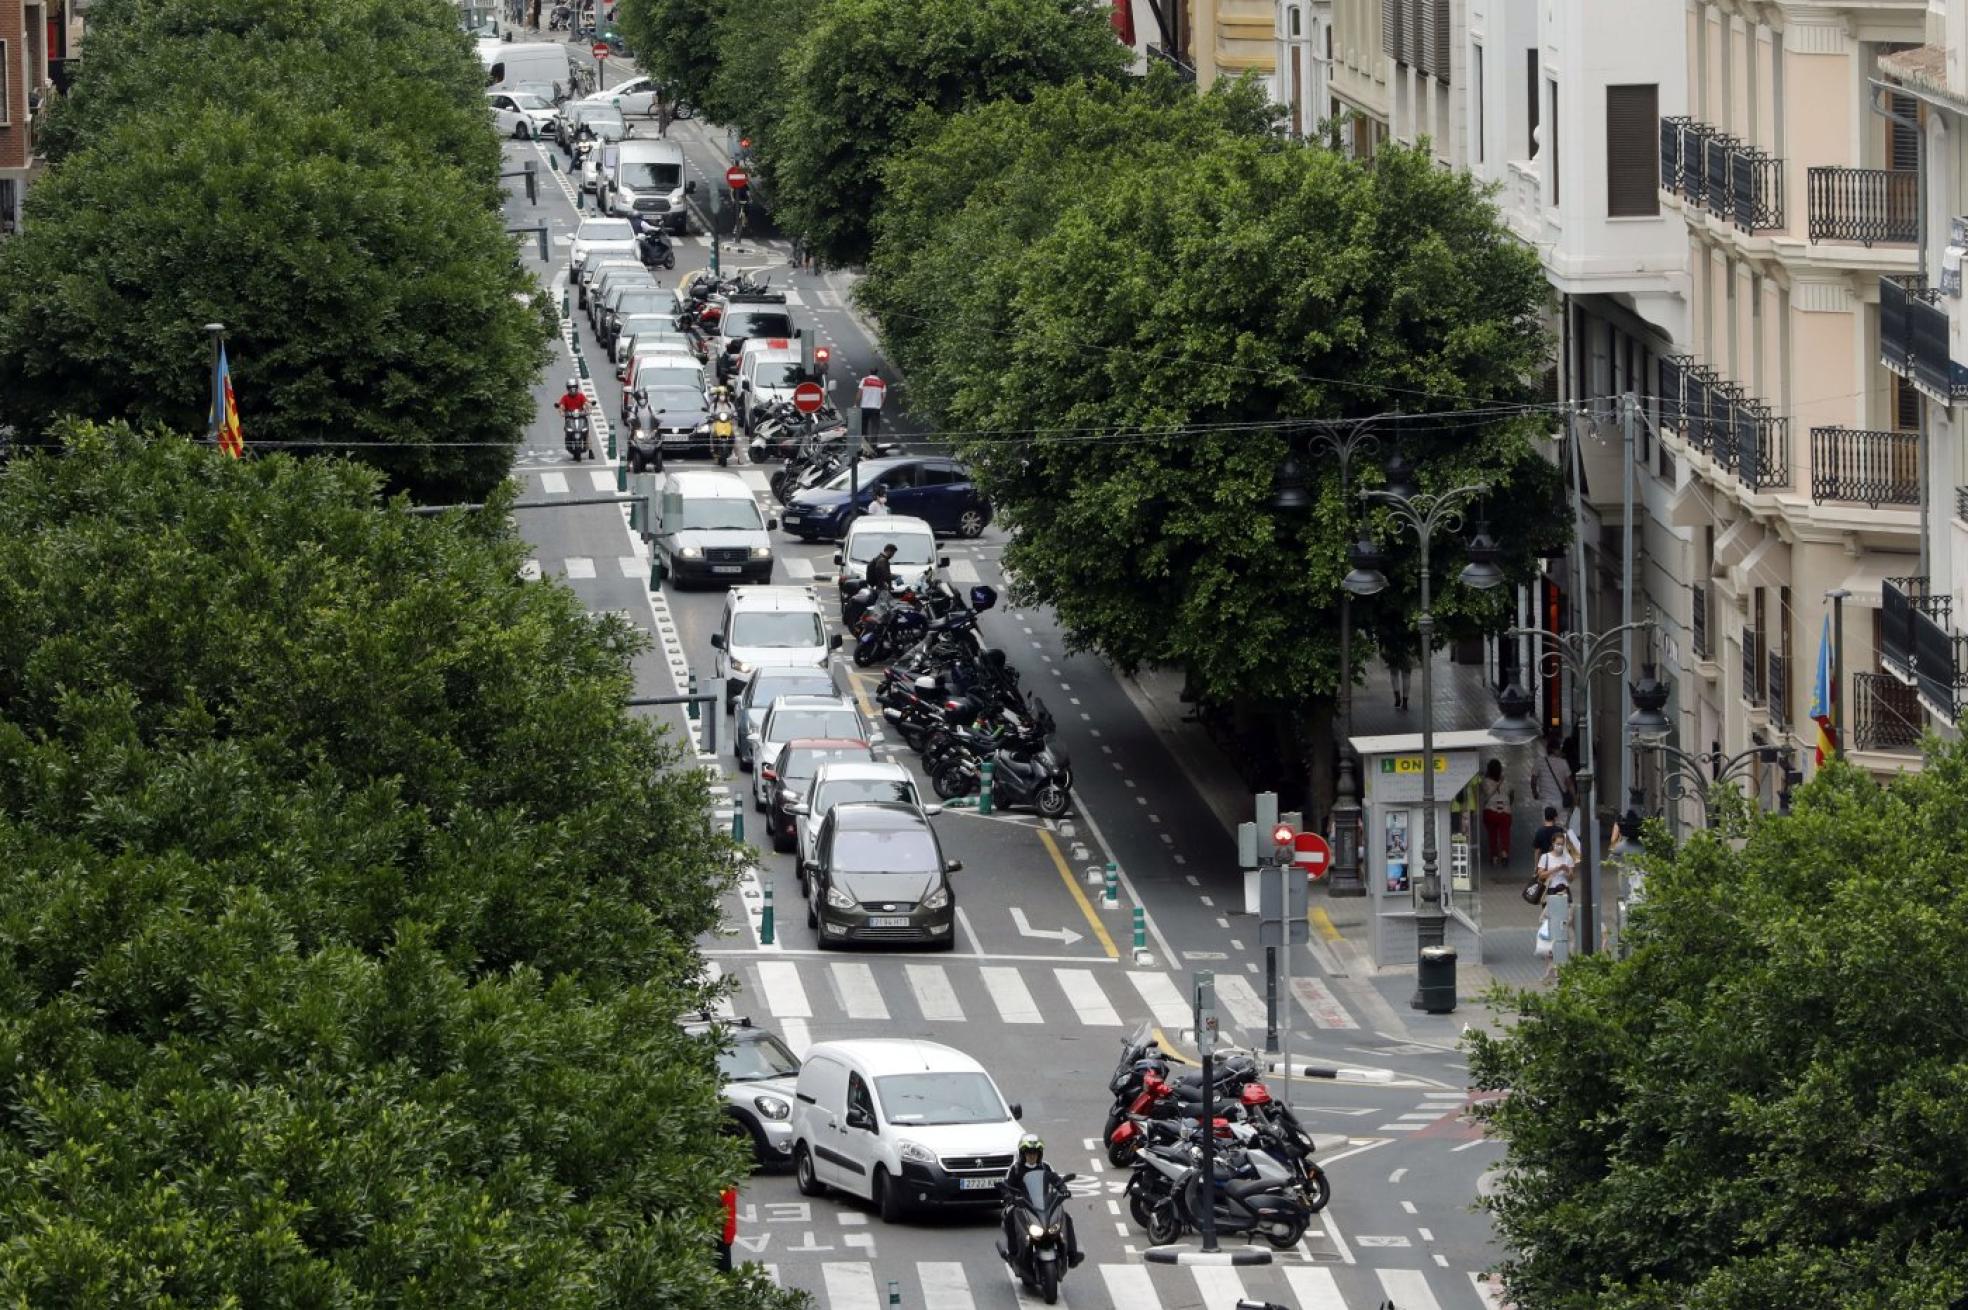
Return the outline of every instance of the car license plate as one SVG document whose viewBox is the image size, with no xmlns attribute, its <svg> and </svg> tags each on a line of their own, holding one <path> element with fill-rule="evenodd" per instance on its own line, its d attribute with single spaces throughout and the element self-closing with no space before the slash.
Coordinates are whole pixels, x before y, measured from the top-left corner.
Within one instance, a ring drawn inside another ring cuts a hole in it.
<svg viewBox="0 0 1968 1310">
<path fill-rule="evenodd" d="M 905 928 L 911 925 L 907 916 L 896 916 L 894 917 L 872 917 L 869 921 L 871 927 L 880 928 Z"/>
<path fill-rule="evenodd" d="M 741 566 L 731 565 L 713 565 L 711 571 L 716 574 L 737 574 L 742 571 Z"/>
<path fill-rule="evenodd" d="M 987 1190 L 993 1188 L 999 1180 L 991 1177 L 966 1177 L 959 1180 L 960 1190 Z"/>
</svg>

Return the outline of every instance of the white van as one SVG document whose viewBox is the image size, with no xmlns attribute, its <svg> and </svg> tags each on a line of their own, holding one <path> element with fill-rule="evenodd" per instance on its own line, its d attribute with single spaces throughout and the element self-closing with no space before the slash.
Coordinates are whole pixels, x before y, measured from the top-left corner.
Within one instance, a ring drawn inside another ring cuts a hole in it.
<svg viewBox="0 0 1968 1310">
<path fill-rule="evenodd" d="M 769 584 L 774 557 L 767 532 L 778 525 L 762 516 L 753 493 L 737 474 L 719 471 L 695 470 L 660 474 L 652 504 L 651 542 L 653 559 L 658 569 L 680 587 L 700 582 Z"/>
<path fill-rule="evenodd" d="M 728 590 L 719 630 L 711 636 L 714 678 L 724 681 L 726 709 L 734 708 L 738 694 L 754 670 L 764 666 L 828 670 L 831 652 L 841 647 L 841 634 L 829 633 L 817 600 L 809 589 L 790 586 L 740 586 Z"/>
<path fill-rule="evenodd" d="M 792 1121 L 794 1172 L 800 1193 L 813 1198 L 833 1189 L 873 1201 L 885 1222 L 895 1222 L 916 1207 L 998 1206 L 997 1188 L 1011 1166 L 1023 1130 L 1020 1104 L 1007 1105 L 992 1078 L 975 1059 L 946 1045 L 913 1039 L 866 1039 L 818 1043 L 811 1048 L 797 1078 Z"/>
<path fill-rule="evenodd" d="M 744 341 L 735 372 L 737 399 L 741 426 L 748 436 L 753 432 L 758 410 L 776 401 L 790 400 L 794 390 L 805 379 L 800 342 L 791 337 L 755 337 Z"/>
<path fill-rule="evenodd" d="M 566 45 L 557 42 L 517 43 L 501 42 L 495 50 L 487 43 L 480 46 L 481 59 L 487 66 L 487 89 L 512 90 L 527 82 L 552 84 L 556 101 L 565 97 L 572 83 Z"/>
<path fill-rule="evenodd" d="M 620 142 L 598 194 L 603 211 L 625 217 L 633 212 L 660 223 L 671 233 L 684 234 L 689 220 L 685 196 L 696 191 L 696 182 L 684 180 L 685 158 L 682 146 L 670 140 L 632 140 Z"/>
<path fill-rule="evenodd" d="M 949 568 L 949 557 L 939 555 L 932 527 L 922 518 L 902 515 L 862 516 L 854 520 L 834 557 L 843 616 L 848 598 L 863 586 L 870 561 L 889 543 L 898 548 L 891 562 L 891 574 L 897 584 L 911 583 L 936 568 Z"/>
</svg>

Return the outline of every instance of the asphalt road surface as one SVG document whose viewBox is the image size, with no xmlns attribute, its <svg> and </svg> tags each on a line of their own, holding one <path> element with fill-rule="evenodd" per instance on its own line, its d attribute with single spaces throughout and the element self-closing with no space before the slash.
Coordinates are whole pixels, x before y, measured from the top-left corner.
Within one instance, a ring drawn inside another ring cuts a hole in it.
<svg viewBox="0 0 1968 1310">
<path fill-rule="evenodd" d="M 949 812 L 935 821 L 943 843 L 966 867 L 953 878 L 961 911 L 957 948 L 941 955 L 819 951 L 805 920 L 790 858 L 762 848 L 756 873 L 726 902 L 724 930 L 704 942 L 706 953 L 737 986 L 732 1006 L 803 1052 L 813 1042 L 856 1036 L 919 1036 L 962 1048 L 989 1068 L 1060 1170 L 1079 1173 L 1073 1210 L 1087 1261 L 1064 1280 L 1061 1305 L 1122 1310 L 1231 1310 L 1243 1296 L 1307 1310 L 1477 1310 L 1502 1304 L 1480 1274 L 1498 1259 L 1488 1220 L 1473 1209 L 1480 1179 L 1500 1155 L 1464 1116 L 1466 1071 L 1459 1054 L 1375 1030 L 1306 951 L 1296 951 L 1288 1009 L 1293 1056 L 1343 1070 L 1338 1080 L 1293 1080 L 1289 1097 L 1320 1142 L 1335 1198 L 1301 1243 L 1262 1268 L 1176 1267 L 1143 1263 L 1146 1242 L 1118 1201 L 1126 1174 L 1105 1165 L 1097 1140 L 1110 1100 L 1105 1086 L 1125 1031 L 1152 1018 L 1179 1050 L 1186 1042 L 1190 970 L 1215 969 L 1223 1026 L 1235 1041 L 1262 1046 L 1265 986 L 1254 918 L 1243 915 L 1233 845 L 1113 673 L 1092 656 L 1068 653 L 1049 613 L 1000 607 L 982 625 L 1052 709 L 1077 775 L 1072 813 L 1055 823 L 1027 814 Z M 886 1226 L 868 1205 L 835 1197 L 806 1200 L 784 1174 L 758 1174 L 742 1192 L 737 1259 L 757 1261 L 828 1310 L 965 1310 L 1035 1304 L 995 1255 L 995 1219 L 930 1218 Z M 638 696 L 675 695 L 694 672 L 707 688 L 720 593 L 649 588 L 648 556 L 617 505 L 519 511 L 533 557 L 527 572 L 569 585 L 591 610 L 620 612 L 653 638 L 636 666 Z M 724 248 L 724 268 L 774 268 L 797 321 L 834 347 L 837 396 L 876 359 L 876 347 L 845 304 L 845 281 L 789 272 L 783 243 Z M 572 366 L 570 330 L 536 390 L 540 410 L 517 470 L 527 500 L 613 494 L 615 469 L 606 458 L 574 464 L 550 408 Z M 541 264 L 529 239 L 520 253 L 558 302 L 567 274 L 567 240 L 579 218 L 565 172 L 547 171 L 552 145 L 510 142 L 507 167 L 535 158 L 543 183 L 537 207 L 510 181 L 509 222 L 551 225 L 550 260 Z M 804 545 L 777 533 L 774 583 L 815 588 L 830 619 L 837 615 L 831 545 Z M 719 824 L 741 803 L 748 833 L 762 845 L 762 819 L 747 805 L 749 776 L 735 770 L 728 718 L 719 724 L 719 753 L 698 758 L 718 776 Z M 947 542 L 951 582 L 1002 584 L 1003 535 L 994 527 L 977 540 Z M 673 126 L 703 197 L 724 171 L 724 131 L 693 122 Z M 619 388 L 578 309 L 572 321 L 605 422 L 618 414 Z M 665 285 L 709 264 L 710 247 L 695 224 Z M 875 679 L 838 660 L 837 681 L 863 699 Z M 768 516 L 776 514 L 763 469 L 740 467 Z M 761 943 L 760 910 L 767 884 L 777 905 L 774 941 Z M 1103 868 L 1111 859 L 1122 873 L 1118 905 L 1103 905 Z M 1146 907 L 1147 951 L 1137 957 L 1132 930 L 1134 906 Z M 698 742 L 703 726 L 664 710 L 664 722 Z M 905 413 L 889 414 L 891 429 L 921 433 Z M 891 735 L 894 759 L 914 759 Z"/>
</svg>

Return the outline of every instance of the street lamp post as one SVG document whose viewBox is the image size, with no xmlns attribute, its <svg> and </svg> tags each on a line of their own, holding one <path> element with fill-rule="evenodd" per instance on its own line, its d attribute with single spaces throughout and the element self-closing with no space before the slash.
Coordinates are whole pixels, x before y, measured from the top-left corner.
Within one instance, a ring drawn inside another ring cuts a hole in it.
<svg viewBox="0 0 1968 1310">
<path fill-rule="evenodd" d="M 1575 776 L 1578 803 L 1587 818 L 1580 891 L 1580 953 L 1589 954 L 1597 950 L 1599 928 L 1596 876 L 1597 817 L 1593 802 L 1595 776 L 1593 686 L 1596 677 L 1605 672 L 1623 677 L 1628 668 L 1625 640 L 1632 632 L 1653 627 L 1652 619 L 1620 625 L 1598 635 L 1582 632 L 1554 634 L 1537 629 L 1513 628 L 1505 635 L 1539 637 L 1549 642 L 1541 657 L 1570 673 L 1575 684 L 1585 687 L 1585 705 L 1579 768 Z M 1541 736 L 1540 726 L 1525 713 L 1507 713 L 1491 728 L 1494 735 L 1509 744 L 1527 744 Z M 1637 710 L 1633 730 L 1645 733 L 1651 721 L 1640 721 Z"/>
<path fill-rule="evenodd" d="M 1763 761 L 1782 764 L 1788 774 L 1795 754 L 1790 746 L 1756 745 L 1734 755 L 1724 757 L 1718 745 L 1705 755 L 1688 752 L 1661 740 L 1652 740 L 1644 744 L 1663 753 L 1663 773 L 1692 786 L 1693 792 L 1701 802 L 1704 825 L 1713 825 L 1715 796 L 1725 784 L 1733 785 L 1741 781 L 1753 763 Z"/>
<path fill-rule="evenodd" d="M 1337 765 L 1336 796 L 1332 812 L 1334 859 L 1326 890 L 1331 897 L 1364 897 L 1368 891 L 1360 868 L 1359 831 L 1361 809 L 1359 801 L 1357 756 L 1352 745 L 1351 590 L 1342 588 L 1340 624 L 1340 736 Z M 1338 461 L 1342 506 L 1351 505 L 1350 468 L 1355 455 L 1374 453 L 1380 446 L 1372 427 L 1374 418 L 1349 421 L 1318 421 L 1307 447 L 1311 453 L 1328 453 Z M 1377 570 L 1382 562 L 1378 551 L 1370 541 L 1351 546 L 1350 559 L 1354 566 Z"/>
<path fill-rule="evenodd" d="M 1414 533 L 1420 548 L 1420 611 L 1417 617 L 1422 678 L 1422 758 L 1423 808 L 1421 906 L 1416 915 L 1418 986 L 1410 1005 L 1423 1009 L 1420 979 L 1421 951 L 1444 944 L 1446 921 L 1437 862 L 1433 712 L 1431 663 L 1433 624 L 1430 546 L 1437 530 L 1456 531 L 1461 525 L 1463 507 L 1489 491 L 1485 484 L 1468 484 L 1439 493 L 1402 494 L 1383 490 L 1362 490 L 1361 497 L 1389 508 L 1400 526 Z M 1465 585 L 1486 590 L 1502 583 L 1503 575 L 1496 562 L 1501 552 L 1480 525 L 1477 536 L 1466 546 L 1468 561 L 1460 576 Z M 1344 587 L 1351 595 L 1370 596 L 1386 588 L 1386 578 L 1377 570 L 1357 568 L 1345 578 Z"/>
</svg>

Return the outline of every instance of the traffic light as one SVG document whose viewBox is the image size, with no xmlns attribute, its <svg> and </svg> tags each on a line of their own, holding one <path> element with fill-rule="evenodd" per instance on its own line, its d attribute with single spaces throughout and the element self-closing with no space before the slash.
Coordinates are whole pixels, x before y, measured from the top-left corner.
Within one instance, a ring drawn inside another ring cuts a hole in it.
<svg viewBox="0 0 1968 1310">
<path fill-rule="evenodd" d="M 630 528 L 646 541 L 654 534 L 653 498 L 656 493 L 657 475 L 653 473 L 636 473 L 630 479 Z"/>
</svg>

